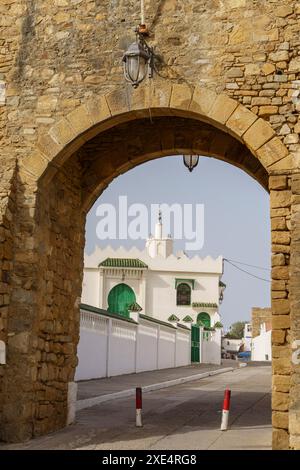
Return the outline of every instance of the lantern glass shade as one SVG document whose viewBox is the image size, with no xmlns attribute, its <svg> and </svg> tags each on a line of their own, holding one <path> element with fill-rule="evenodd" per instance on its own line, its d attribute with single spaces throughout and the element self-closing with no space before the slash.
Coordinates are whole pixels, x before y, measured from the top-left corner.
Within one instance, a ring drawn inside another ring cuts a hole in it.
<svg viewBox="0 0 300 470">
<path fill-rule="evenodd" d="M 146 76 L 148 69 L 148 65 L 150 57 L 149 53 L 148 53 L 140 42 L 136 42 L 131 44 L 126 52 L 123 57 L 124 69 L 124 74 L 126 81 L 130 82 L 135 88 L 143 81 Z"/>
<path fill-rule="evenodd" d="M 192 172 L 194 168 L 198 165 L 199 159 L 199 155 L 183 155 L 183 157 L 184 165 L 188 168 L 190 172 Z"/>
</svg>

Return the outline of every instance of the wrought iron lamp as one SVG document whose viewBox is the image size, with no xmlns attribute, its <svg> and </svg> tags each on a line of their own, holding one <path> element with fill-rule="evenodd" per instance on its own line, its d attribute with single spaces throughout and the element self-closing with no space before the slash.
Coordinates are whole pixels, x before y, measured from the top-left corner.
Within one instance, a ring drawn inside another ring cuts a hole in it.
<svg viewBox="0 0 300 470">
<path fill-rule="evenodd" d="M 188 168 L 190 172 L 192 172 L 194 168 L 198 165 L 199 161 L 199 155 L 183 155 L 183 159 L 184 165 Z"/>
<path fill-rule="evenodd" d="M 148 46 L 146 42 L 144 37 L 144 33 L 140 32 L 139 27 L 136 31 L 136 41 L 131 44 L 125 53 L 123 57 L 124 76 L 126 81 L 132 84 L 133 88 L 137 88 L 141 82 L 145 79 L 148 72 L 151 79 L 153 75 L 154 65 L 154 53 L 152 48 Z"/>
<path fill-rule="evenodd" d="M 148 45 L 145 38 L 150 35 L 145 22 L 145 9 L 144 0 L 141 0 L 141 24 L 135 29 L 136 37 L 136 41 L 132 43 L 124 54 L 122 59 L 123 63 L 124 73 L 125 80 L 130 83 L 135 88 L 137 88 L 141 82 L 145 79 L 148 73 L 149 78 L 153 78 L 153 73 L 155 69 L 155 60 L 159 57 L 154 53 L 154 49 Z"/>
</svg>

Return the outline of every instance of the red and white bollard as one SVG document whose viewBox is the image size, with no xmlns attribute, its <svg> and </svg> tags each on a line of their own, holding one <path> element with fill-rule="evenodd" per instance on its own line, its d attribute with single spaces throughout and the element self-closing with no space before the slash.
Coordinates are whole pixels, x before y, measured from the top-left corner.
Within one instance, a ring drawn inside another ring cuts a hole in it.
<svg viewBox="0 0 300 470">
<path fill-rule="evenodd" d="M 228 422 L 230 405 L 231 391 L 232 390 L 226 389 L 224 395 L 223 407 L 222 414 L 221 431 L 226 431 L 228 427 Z"/>
<path fill-rule="evenodd" d="M 142 389 L 143 388 L 140 387 L 136 388 L 136 427 L 142 427 Z"/>
</svg>

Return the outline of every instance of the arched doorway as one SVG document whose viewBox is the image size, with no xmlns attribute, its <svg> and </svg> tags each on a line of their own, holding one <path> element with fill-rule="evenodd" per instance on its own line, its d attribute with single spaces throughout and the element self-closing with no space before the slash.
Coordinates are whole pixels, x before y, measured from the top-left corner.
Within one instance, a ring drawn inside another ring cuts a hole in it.
<svg viewBox="0 0 300 470">
<path fill-rule="evenodd" d="M 211 319 L 209 314 L 205 312 L 202 312 L 197 315 L 197 324 L 203 325 L 204 327 L 209 328 L 211 327 Z"/>
<path fill-rule="evenodd" d="M 134 292 L 132 288 L 126 284 L 122 283 L 113 287 L 110 291 L 108 295 L 108 311 L 112 313 L 117 313 L 125 317 L 130 317 L 128 307 L 132 304 L 136 302 L 136 297 Z"/>
<path fill-rule="evenodd" d="M 68 419 L 68 389 L 73 381 L 76 364 L 76 348 L 79 330 L 79 305 L 82 279 L 85 215 L 95 200 L 115 177 L 141 163 L 167 155 L 177 155 L 190 152 L 214 157 L 228 162 L 242 169 L 259 182 L 267 190 L 272 189 L 271 201 L 273 209 L 285 209 L 283 213 L 287 218 L 291 192 L 286 176 L 276 177 L 276 171 L 283 171 L 289 164 L 287 150 L 268 123 L 225 94 L 220 95 L 201 87 L 183 84 L 168 85 L 157 82 L 151 96 L 147 87 L 141 87 L 135 92 L 127 88 L 119 88 L 103 96 L 95 96 L 60 120 L 46 133 L 41 136 L 31 155 L 24 159 L 18 177 L 25 189 L 20 198 L 24 205 L 19 209 L 30 227 L 30 245 L 35 254 L 31 275 L 30 317 L 32 320 L 28 328 L 28 309 L 18 303 L 20 285 L 17 272 L 14 278 L 14 298 L 18 305 L 19 325 L 25 325 L 23 333 L 32 354 L 28 356 L 28 367 L 33 369 L 24 382 L 24 372 L 16 367 L 6 369 L 4 380 L 6 390 L 14 391 L 5 395 L 4 423 L 9 421 L 9 426 L 2 433 L 6 440 L 16 433 L 21 439 L 45 433 L 65 425 Z M 34 354 L 38 344 L 53 344 L 62 338 L 61 354 L 66 358 L 62 365 L 54 364 L 50 374 L 41 356 Z M 274 270 L 274 280 L 282 282 L 285 293 L 289 259 L 287 255 L 282 266 L 282 245 L 277 231 L 273 241 L 273 252 L 280 255 Z M 279 316 L 274 328 L 278 331 L 276 342 L 288 353 L 289 347 L 286 334 L 290 324 Z M 53 391 L 52 412 L 39 417 L 39 410 L 49 401 L 37 392 L 36 380 Z M 19 235 L 15 254 L 16 260 L 28 256 L 27 232 Z M 5 414 L 9 403 L 20 402 L 20 412 L 12 417 Z M 274 374 L 289 376 L 290 368 L 282 366 L 282 360 L 274 369 Z M 277 308 L 288 309 L 288 299 L 274 301 Z M 59 390 L 55 386 L 55 376 L 60 377 L 63 385 Z M 8 312 L 8 324 L 13 318 L 14 308 Z M 33 218 L 31 209 L 34 199 L 37 207 Z M 33 365 L 29 362 L 30 357 L 38 357 Z M 30 402 L 30 413 L 25 405 Z M 19 243 L 23 235 L 24 243 Z"/>
</svg>

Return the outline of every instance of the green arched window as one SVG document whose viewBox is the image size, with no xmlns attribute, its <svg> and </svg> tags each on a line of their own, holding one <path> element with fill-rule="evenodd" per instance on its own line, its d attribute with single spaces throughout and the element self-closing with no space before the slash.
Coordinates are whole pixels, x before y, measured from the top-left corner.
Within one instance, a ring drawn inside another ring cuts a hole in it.
<svg viewBox="0 0 300 470">
<path fill-rule="evenodd" d="M 132 304 L 136 302 L 136 297 L 134 292 L 132 288 L 127 285 L 123 283 L 117 285 L 110 290 L 108 297 L 108 312 L 113 313 L 117 313 L 126 317 L 130 317 L 128 307 Z"/>
<path fill-rule="evenodd" d="M 200 324 L 204 325 L 204 327 L 209 328 L 211 327 L 211 321 L 210 316 L 209 314 L 205 312 L 202 312 L 198 314 L 197 319 L 197 323 Z"/>
<path fill-rule="evenodd" d="M 180 283 L 177 288 L 177 305 L 182 305 L 184 306 L 191 305 L 191 288 L 188 284 L 184 283 Z"/>
</svg>

